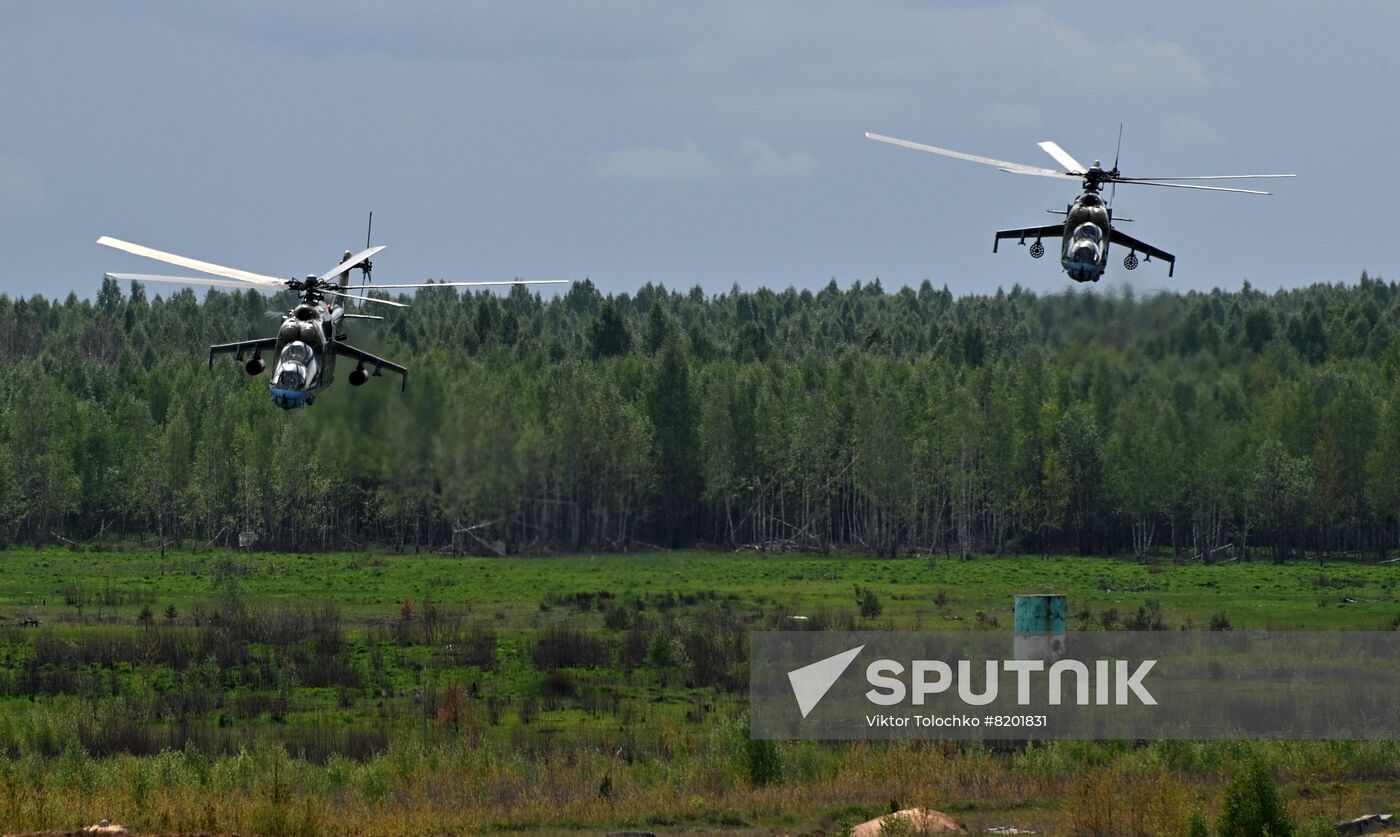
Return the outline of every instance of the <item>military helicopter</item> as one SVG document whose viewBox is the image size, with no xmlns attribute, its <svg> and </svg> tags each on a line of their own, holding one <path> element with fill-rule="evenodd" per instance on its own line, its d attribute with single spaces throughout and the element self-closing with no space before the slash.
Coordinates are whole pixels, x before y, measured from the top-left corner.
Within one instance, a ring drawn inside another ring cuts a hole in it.
<svg viewBox="0 0 1400 837">
<path fill-rule="evenodd" d="M 1045 254 L 1042 237 L 1061 237 L 1061 264 L 1070 278 L 1080 282 L 1097 282 L 1106 269 L 1110 243 L 1130 249 L 1122 264 L 1129 271 L 1139 266 L 1138 254 L 1143 253 L 1143 261 L 1159 260 L 1169 263 L 1169 277 L 1174 274 L 1175 256 L 1125 234 L 1113 226 L 1112 199 L 1118 183 L 1259 195 L 1272 194 L 1257 190 L 1174 182 L 1190 180 L 1227 180 L 1295 177 L 1295 174 L 1270 174 L 1132 178 L 1120 175 L 1116 154 L 1112 169 L 1104 170 L 1098 160 L 1087 168 L 1053 141 L 1040 142 L 1039 146 L 1062 166 L 1061 170 L 1008 162 L 868 132 L 866 138 L 908 148 L 993 166 L 1010 173 L 1060 178 L 1081 178 L 1083 192 L 1063 210 L 1048 211 L 1066 216 L 1064 223 L 996 231 L 994 239 L 993 253 L 1001 240 L 1015 238 L 1024 247 L 1027 238 L 1034 238 L 1028 253 L 1037 260 Z M 1104 184 L 1111 184 L 1109 201 L 1105 201 L 1100 193 Z M 1119 217 L 1119 223 L 1133 220 Z"/>
<path fill-rule="evenodd" d="M 275 405 L 288 410 L 314 403 L 318 394 L 332 383 L 337 355 L 355 359 L 356 367 L 347 378 L 354 388 L 363 385 L 370 375 L 366 366 L 372 367 L 374 377 L 386 370 L 402 375 L 401 389 L 406 388 L 407 368 L 345 343 L 344 320 L 383 320 L 377 316 L 349 312 L 330 297 L 405 308 L 405 303 L 350 293 L 366 290 L 366 285 L 349 287 L 350 271 L 360 269 L 365 283 L 371 281 L 372 257 L 384 249 L 384 245 L 369 247 L 355 254 L 347 250 L 338 264 L 320 275 L 312 274 L 303 279 L 282 279 L 197 260 L 102 235 L 96 243 L 134 254 L 204 273 L 220 278 L 111 273 L 105 275 L 115 281 L 157 282 L 272 291 L 291 290 L 301 295 L 298 304 L 283 317 L 276 336 L 210 346 L 209 366 L 218 354 L 232 353 L 239 362 L 251 353 L 243 368 L 250 375 L 260 375 L 265 369 L 262 353 L 270 350 L 277 359 L 269 387 Z M 382 289 L 511 285 L 567 284 L 569 280 L 515 280 L 376 285 Z"/>
</svg>

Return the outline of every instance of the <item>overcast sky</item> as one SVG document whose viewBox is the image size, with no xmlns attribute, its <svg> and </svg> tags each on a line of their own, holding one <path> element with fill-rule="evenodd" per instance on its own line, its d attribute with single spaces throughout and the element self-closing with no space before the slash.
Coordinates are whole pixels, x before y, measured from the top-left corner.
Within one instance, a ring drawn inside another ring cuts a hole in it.
<svg viewBox="0 0 1400 837">
<path fill-rule="evenodd" d="M 376 279 L 590 278 L 607 292 L 631 291 L 651 280 L 674 288 L 809 287 L 879 278 L 888 289 L 929 279 L 963 294 L 1020 284 L 1046 292 L 1072 285 L 1053 258 L 1033 261 L 1014 245 L 991 254 L 994 229 L 1047 223 L 1077 192 L 1075 183 L 1023 176 L 871 142 L 867 130 L 1033 165 L 1054 165 L 1035 143 L 1052 138 L 1082 160 L 1112 160 L 1119 123 L 1125 123 L 1121 168 L 1129 176 L 1298 172 L 1269 198 L 1121 187 L 1116 213 L 1136 219 L 1125 231 L 1179 256 L 1175 281 L 1154 263 L 1128 275 L 1115 256 L 1102 286 L 1271 288 L 1356 279 L 1362 270 L 1396 278 L 1400 183 L 1400 3 L 1124 2 L 953 4 L 918 2 L 362 2 L 149 0 L 137 3 L 16 2 L 0 8 L 0 244 L 0 293 L 93 296 L 105 271 L 168 272 L 155 263 L 94 245 L 101 233 L 273 276 L 319 274 L 364 241 L 366 213 L 375 211 Z"/>
</svg>

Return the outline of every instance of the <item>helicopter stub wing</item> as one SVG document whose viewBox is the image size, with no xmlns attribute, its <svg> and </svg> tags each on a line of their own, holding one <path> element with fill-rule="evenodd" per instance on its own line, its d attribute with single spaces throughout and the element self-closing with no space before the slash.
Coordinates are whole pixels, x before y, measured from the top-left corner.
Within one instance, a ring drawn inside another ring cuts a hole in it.
<svg viewBox="0 0 1400 837">
<path fill-rule="evenodd" d="M 1063 236 L 1065 224 L 1061 223 L 1052 225 L 1002 230 L 996 232 L 994 240 L 994 253 L 997 252 L 997 246 L 1002 239 L 1018 239 L 1023 245 L 1026 238 L 1033 238 L 1038 241 L 1042 238 L 1059 238 Z"/>
<path fill-rule="evenodd" d="M 1133 251 L 1145 254 L 1149 258 L 1156 258 L 1169 264 L 1169 278 L 1174 272 L 1175 256 L 1125 234 L 1116 229 L 1111 228 L 1109 232 L 1110 243 L 1129 248 Z"/>
<path fill-rule="evenodd" d="M 401 386 L 401 391 L 406 388 L 407 368 L 354 347 L 346 343 L 336 340 L 331 343 L 330 347 L 335 354 L 356 359 L 360 365 L 369 365 L 374 367 L 372 374 L 377 376 L 385 369 L 399 374 L 404 377 Z"/>
<path fill-rule="evenodd" d="M 241 360 L 245 352 L 251 351 L 256 354 L 264 350 L 274 349 L 278 338 L 270 337 L 232 343 L 215 345 L 209 348 L 209 364 L 211 368 L 216 354 L 234 353 L 237 359 Z"/>
</svg>

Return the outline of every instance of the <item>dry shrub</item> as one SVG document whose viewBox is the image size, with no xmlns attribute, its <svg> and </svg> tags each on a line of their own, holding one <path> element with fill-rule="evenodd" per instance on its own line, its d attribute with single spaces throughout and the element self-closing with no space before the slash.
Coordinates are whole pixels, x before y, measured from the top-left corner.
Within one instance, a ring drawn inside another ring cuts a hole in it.
<svg viewBox="0 0 1400 837">
<path fill-rule="evenodd" d="M 1185 833 L 1189 818 L 1191 795 L 1180 779 L 1158 766 L 1115 765 L 1093 770 L 1072 785 L 1066 802 L 1067 812 L 1066 832 L 1077 837 L 1173 837 Z"/>
</svg>

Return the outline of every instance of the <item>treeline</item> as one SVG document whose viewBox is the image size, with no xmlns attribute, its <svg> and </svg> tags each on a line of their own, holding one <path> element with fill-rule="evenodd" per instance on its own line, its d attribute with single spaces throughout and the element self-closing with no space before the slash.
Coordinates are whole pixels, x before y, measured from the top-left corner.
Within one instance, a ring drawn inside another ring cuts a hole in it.
<svg viewBox="0 0 1400 837">
<path fill-rule="evenodd" d="M 681 293 L 648 284 L 633 295 L 605 297 L 586 281 L 547 301 L 519 287 L 504 296 L 430 289 L 377 325 L 354 324 L 350 340 L 411 367 L 406 393 L 386 376 L 356 391 L 342 380 L 309 409 L 285 413 L 271 405 L 265 384 L 226 359 L 205 369 L 207 344 L 270 333 L 291 299 L 212 291 L 202 302 L 188 289 L 163 298 L 107 281 L 95 300 L 0 299 L 0 543 L 90 542 L 121 536 L 167 545 L 236 544 L 240 532 L 256 533 L 259 546 L 292 549 L 388 546 L 485 552 L 713 545 L 963 554 L 1012 551 L 1155 552 L 1215 561 L 1263 552 L 1279 559 L 1303 551 L 1377 558 L 1400 539 L 1400 343 L 1400 287 L 1362 275 L 1360 282 L 1265 294 L 1255 290 L 1135 296 L 1066 291 L 1042 297 L 1022 290 L 958 298 L 929 284 L 888 293 L 877 283 L 812 291 Z"/>
</svg>

